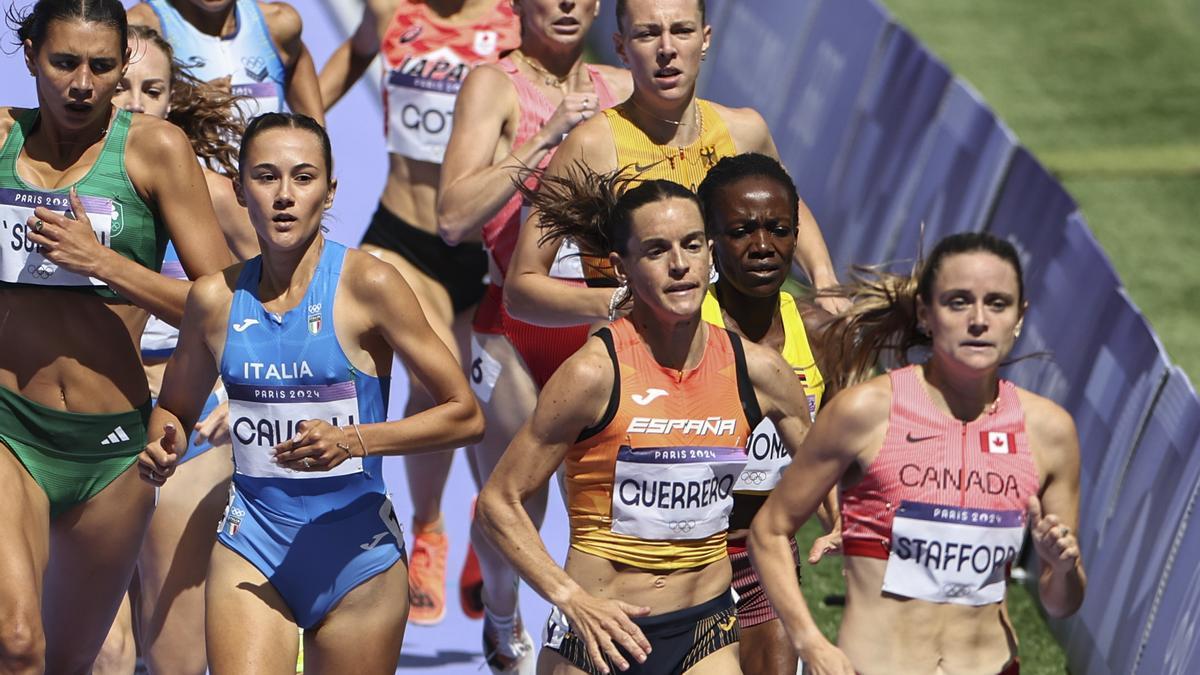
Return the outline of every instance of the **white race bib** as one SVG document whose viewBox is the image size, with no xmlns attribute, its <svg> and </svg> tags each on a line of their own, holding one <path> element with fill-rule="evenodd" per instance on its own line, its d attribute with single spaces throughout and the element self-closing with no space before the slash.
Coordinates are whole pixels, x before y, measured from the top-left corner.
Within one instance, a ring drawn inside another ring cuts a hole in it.
<svg viewBox="0 0 1200 675">
<path fill-rule="evenodd" d="M 473 393 L 484 403 L 489 402 L 503 368 L 501 363 L 486 351 L 479 341 L 478 337 L 474 333 L 471 337 L 471 358 L 469 378 Z"/>
<path fill-rule="evenodd" d="M 331 477 L 363 472 L 362 459 L 357 457 L 349 458 L 330 471 L 313 472 L 295 471 L 279 466 L 274 460 L 274 445 L 299 435 L 298 424 L 305 420 L 320 419 L 336 427 L 355 423 L 358 419 L 358 403 L 356 389 L 353 381 L 326 385 L 260 385 L 226 384 L 230 408 L 229 415 L 236 473 L 253 477 L 303 479 Z"/>
<path fill-rule="evenodd" d="M 238 101 L 238 107 L 248 122 L 256 116 L 270 112 L 282 112 L 282 102 L 279 96 L 279 91 L 275 83 L 271 81 L 265 82 L 253 82 L 233 84 L 231 88 L 234 95 L 246 97 Z"/>
<path fill-rule="evenodd" d="M 933 602 L 978 606 L 1002 602 L 1005 593 L 1008 565 L 1017 558 L 1024 537 L 1025 515 L 1022 510 L 998 510 L 941 506 L 903 500 L 893 519 L 891 548 L 886 568 L 882 590 L 895 595 Z"/>
<path fill-rule="evenodd" d="M 571 239 L 563 239 L 556 253 L 555 259 L 549 272 L 549 276 L 559 279 L 584 280 L 582 257 L 576 243 Z"/>
<path fill-rule="evenodd" d="M 771 491 L 780 480 L 785 469 L 790 465 L 792 458 L 784 445 L 772 421 L 764 417 L 752 433 L 747 444 L 747 461 L 734 487 L 734 492 L 745 493 L 766 493 Z"/>
<path fill-rule="evenodd" d="M 407 57 L 400 66 L 387 70 L 384 81 L 387 104 L 387 136 L 389 152 L 422 161 L 441 164 L 450 137 L 456 96 L 470 68 L 451 48 L 444 47 L 426 55 Z"/>
<path fill-rule="evenodd" d="M 77 287 L 106 286 L 101 280 L 77 274 L 54 264 L 37 251 L 38 247 L 27 236 L 26 221 L 34 215 L 34 209 L 39 206 L 62 212 L 70 212 L 69 195 L 0 187 L 0 236 L 4 236 L 0 248 L 0 282 L 52 286 Z M 87 196 L 80 196 L 97 240 L 106 248 L 111 248 L 111 237 L 121 230 L 113 231 L 114 220 L 119 221 L 117 207 L 110 199 Z"/>
<path fill-rule="evenodd" d="M 662 541 L 702 539 L 728 529 L 728 517 L 733 505 L 732 492 L 733 486 L 746 461 L 745 450 L 739 447 L 699 447 L 691 446 L 636 448 L 622 445 L 617 454 L 612 501 L 612 532 L 648 540 Z"/>
</svg>

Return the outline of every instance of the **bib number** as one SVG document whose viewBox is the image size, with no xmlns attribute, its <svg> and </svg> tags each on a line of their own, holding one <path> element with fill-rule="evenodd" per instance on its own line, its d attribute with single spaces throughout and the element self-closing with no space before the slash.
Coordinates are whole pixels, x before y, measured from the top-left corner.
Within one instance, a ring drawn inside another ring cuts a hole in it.
<svg viewBox="0 0 1200 675">
<path fill-rule="evenodd" d="M 1005 593 L 1008 568 L 1018 555 L 1024 535 L 1025 520 L 1024 511 L 950 507 L 903 500 L 893 519 L 891 547 L 881 590 L 895 595 L 932 602 L 978 606 L 1002 602 Z"/>
<path fill-rule="evenodd" d="M 349 458 L 329 471 L 315 472 L 296 471 L 279 466 L 274 460 L 274 445 L 300 434 L 299 423 L 306 420 L 323 420 L 336 427 L 355 423 L 358 419 L 358 400 L 353 381 L 327 385 L 261 385 L 227 384 L 230 412 L 231 435 L 236 472 L 245 476 L 268 478 L 310 479 L 345 475 L 363 472 L 362 457 Z"/>
<path fill-rule="evenodd" d="M 746 461 L 744 449 L 739 447 L 698 447 L 694 446 L 635 448 L 623 446 L 619 449 L 615 470 L 612 501 L 612 532 L 647 540 L 666 541 L 704 539 L 727 529 L 734 484 Z"/>
<path fill-rule="evenodd" d="M 734 487 L 735 492 L 744 493 L 768 493 L 778 484 L 785 469 L 790 465 L 792 458 L 783 443 L 774 424 L 770 419 L 764 418 L 754 430 L 747 444 L 747 462 Z"/>
<path fill-rule="evenodd" d="M 30 190 L 0 189 L 0 237 L 4 238 L 0 246 L 0 282 L 69 287 L 105 287 L 105 281 L 74 273 L 53 263 L 40 252 L 38 245 L 28 238 L 30 232 L 26 225 L 29 218 L 34 216 L 34 209 L 39 206 L 59 211 L 70 212 L 69 197 L 65 194 L 50 193 Z M 114 234 L 114 222 L 118 215 L 115 204 L 109 199 L 86 196 L 80 196 L 98 242 L 106 248 L 111 248 L 111 239 Z"/>
<path fill-rule="evenodd" d="M 407 74 L 398 68 L 387 73 L 385 85 L 387 100 L 387 136 L 389 152 L 417 160 L 441 164 L 452 129 L 454 102 L 461 83 L 458 79 L 437 79 Z"/>
</svg>

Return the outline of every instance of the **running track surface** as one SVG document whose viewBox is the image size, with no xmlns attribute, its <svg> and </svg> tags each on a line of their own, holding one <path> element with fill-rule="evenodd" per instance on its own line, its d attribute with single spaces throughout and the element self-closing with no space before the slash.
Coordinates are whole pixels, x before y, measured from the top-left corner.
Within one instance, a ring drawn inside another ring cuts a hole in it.
<svg viewBox="0 0 1200 675">
<path fill-rule="evenodd" d="M 459 450 L 444 494 L 443 509 L 450 538 L 446 618 L 436 627 L 408 626 L 398 673 L 419 673 L 475 675 L 488 672 L 482 658 L 481 637 L 482 622 L 469 620 L 462 614 L 458 600 L 457 579 L 466 550 L 471 502 L 476 492 L 463 452 Z M 330 238 L 356 246 L 380 196 L 387 170 L 381 109 L 374 90 L 361 81 L 334 109 L 327 119 L 335 156 L 335 176 L 340 180 L 335 205 L 327 217 Z M 340 29 L 320 0 L 290 0 L 303 17 L 305 41 L 319 69 L 344 38 Z M 1 104 L 28 107 L 36 105 L 33 84 L 11 32 L 3 31 L 4 54 L 0 54 L 0 91 L 5 91 Z M 566 518 L 555 480 L 542 533 L 553 558 L 561 563 L 564 558 L 568 539 Z M 404 462 L 398 458 L 385 459 L 385 476 L 400 522 L 410 529 L 412 507 L 407 496 Z M 550 606 L 523 584 L 521 588 L 521 612 L 527 627 L 537 646 Z M 402 413 L 407 396 L 407 381 L 401 368 L 395 368 L 390 409 Z M 379 77 L 373 67 L 363 79 Z M 31 3 L 18 0 L 20 7 Z"/>
</svg>

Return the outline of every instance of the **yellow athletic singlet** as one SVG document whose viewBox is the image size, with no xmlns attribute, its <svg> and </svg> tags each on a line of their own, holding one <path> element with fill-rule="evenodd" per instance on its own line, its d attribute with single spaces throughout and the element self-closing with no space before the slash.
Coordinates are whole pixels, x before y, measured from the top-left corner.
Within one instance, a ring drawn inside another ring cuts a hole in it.
<svg viewBox="0 0 1200 675">
<path fill-rule="evenodd" d="M 684 147 L 655 144 L 626 114 L 624 104 L 604 111 L 611 127 L 619 167 L 628 167 L 645 180 L 664 179 L 679 183 L 695 191 L 710 169 L 723 157 L 736 155 L 738 151 L 725 123 L 709 101 L 695 99 L 700 112 L 700 134 L 696 141 Z"/>
</svg>

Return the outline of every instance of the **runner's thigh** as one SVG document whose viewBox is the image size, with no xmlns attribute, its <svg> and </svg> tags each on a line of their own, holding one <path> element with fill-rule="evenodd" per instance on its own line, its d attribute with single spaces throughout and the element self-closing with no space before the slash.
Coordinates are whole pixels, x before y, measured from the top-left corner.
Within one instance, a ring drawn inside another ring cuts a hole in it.
<svg viewBox="0 0 1200 675">
<path fill-rule="evenodd" d="M 291 675 L 295 672 L 299 646 L 298 628 L 285 602 L 260 571 L 235 552 L 218 543 L 213 548 L 205 594 L 206 611 L 205 632 L 210 672 L 214 675 Z"/>
<path fill-rule="evenodd" d="M 315 629 L 305 633 L 305 672 L 319 674 L 352 673 L 356 675 L 390 675 L 395 672 L 399 658 L 408 612 L 408 580 L 406 564 L 401 559 L 385 571 L 371 578 L 348 593 Z"/>
<path fill-rule="evenodd" d="M 40 661 L 43 647 L 41 601 L 42 577 L 49 554 L 49 505 L 44 493 L 8 448 L 0 443 L 0 542 L 0 577 L 4 582 L 0 587 L 0 639 L 28 635 L 33 641 L 27 645 L 31 650 L 29 657 Z M 16 645 L 0 641 L 0 655 Z"/>
</svg>

